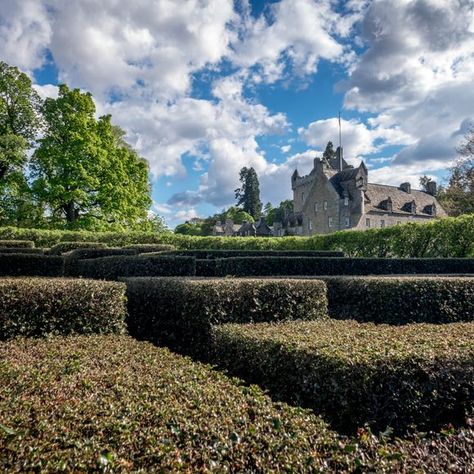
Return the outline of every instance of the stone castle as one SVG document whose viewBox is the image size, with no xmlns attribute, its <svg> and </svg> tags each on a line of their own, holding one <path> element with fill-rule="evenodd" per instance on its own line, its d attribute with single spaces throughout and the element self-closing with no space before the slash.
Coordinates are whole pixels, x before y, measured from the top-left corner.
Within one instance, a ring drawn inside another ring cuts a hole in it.
<svg viewBox="0 0 474 474">
<path fill-rule="evenodd" d="M 213 235 L 268 236 L 301 235 L 305 236 L 349 229 L 362 230 L 392 226 L 408 222 L 423 222 L 438 217 L 445 217 L 447 214 L 436 199 L 437 187 L 434 181 L 429 182 L 427 191 L 411 189 L 410 183 L 406 182 L 397 187 L 368 182 L 368 171 L 363 161 L 357 168 L 347 164 L 342 155 L 342 150 L 339 146 L 333 159 L 327 160 L 323 158 L 315 158 L 312 171 L 307 176 L 300 176 L 296 169 L 291 177 L 291 183 L 293 194 L 293 211 L 285 213 L 281 221 L 274 223 L 273 227 L 268 227 L 262 219 L 254 224 L 235 225 L 230 221 L 224 224 L 218 222 L 213 231 Z"/>
</svg>

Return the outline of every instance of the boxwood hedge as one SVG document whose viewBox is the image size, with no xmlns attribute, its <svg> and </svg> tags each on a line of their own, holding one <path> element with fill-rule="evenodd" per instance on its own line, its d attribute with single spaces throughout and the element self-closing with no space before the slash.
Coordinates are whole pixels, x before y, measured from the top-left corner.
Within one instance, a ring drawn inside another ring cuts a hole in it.
<svg viewBox="0 0 474 474">
<path fill-rule="evenodd" d="M 271 256 L 276 257 L 329 257 L 342 257 L 344 256 L 343 252 L 338 251 L 308 250 L 246 250 L 221 249 L 196 249 L 192 250 L 180 250 L 169 252 L 175 255 L 189 256 L 193 256 L 198 259 L 212 259 L 238 257 L 267 257 Z"/>
<path fill-rule="evenodd" d="M 422 430 L 436 428 L 449 423 L 462 424 L 474 408 L 474 323 L 457 323 L 441 325 L 418 324 L 402 326 L 377 325 L 369 323 L 361 324 L 354 321 L 320 321 L 273 324 L 231 325 L 213 326 L 213 361 L 250 382 L 260 384 L 278 397 L 312 408 L 324 416 L 337 429 L 348 433 L 365 424 L 383 430 L 389 425 L 398 433 L 414 428 Z"/>
<path fill-rule="evenodd" d="M 0 250 L 0 254 L 9 254 L 13 253 L 28 254 L 40 254 L 40 255 L 45 253 L 45 249 L 39 248 L 16 247 L 1 247 Z"/>
<path fill-rule="evenodd" d="M 90 249 L 101 248 L 106 248 L 107 246 L 106 244 L 97 242 L 60 242 L 50 248 L 49 255 L 61 255 L 67 252 L 78 249 L 87 249 L 92 248 Z"/>
<path fill-rule="evenodd" d="M 125 293 L 125 287 L 124 283 L 107 282 L 79 279 L 15 278 L 15 279 L 0 279 L 0 339 L 3 340 L 19 336 L 28 336 L 39 337 L 47 334 L 96 333 L 122 333 L 125 329 L 125 316 L 126 312 Z"/>
<path fill-rule="evenodd" d="M 0 254 L 0 276 L 62 276 L 64 267 L 62 257 L 37 254 L 15 253 L 9 254 Z"/>
<path fill-rule="evenodd" d="M 6 248 L 10 247 L 17 248 L 33 248 L 35 247 L 35 243 L 33 241 L 29 240 L 0 240 L 0 247 L 4 247 Z"/>
<path fill-rule="evenodd" d="M 89 278 L 106 279 L 117 279 L 122 277 L 143 276 L 194 276 L 196 271 L 195 260 L 193 257 L 181 257 L 154 255 L 150 256 L 146 254 L 126 256 L 120 255 L 104 257 L 93 259 L 77 260 L 76 265 L 77 273 L 81 276 Z"/>
<path fill-rule="evenodd" d="M 474 258 L 420 259 L 361 258 L 355 258 L 275 257 L 233 257 L 235 258 L 218 259 L 216 263 L 216 274 L 222 276 L 232 275 L 237 276 L 266 276 L 289 275 L 350 275 L 391 274 L 446 274 L 450 273 L 467 274 L 474 273 Z"/>
<path fill-rule="evenodd" d="M 169 244 L 132 244 L 124 248 L 136 250 L 138 254 L 139 253 L 143 253 L 164 252 L 170 252 L 175 250 L 177 248 L 173 245 Z"/>
<path fill-rule="evenodd" d="M 370 321 L 379 323 L 402 324 L 415 322 L 446 323 L 460 321 L 474 321 L 474 278 L 470 277 L 330 277 L 325 279 L 328 289 L 329 311 L 332 317 L 346 319 L 355 319 L 359 321 Z"/>
<path fill-rule="evenodd" d="M 205 358 L 208 350 L 210 325 L 228 322 L 244 322 L 276 321 L 296 319 L 317 319 L 327 317 L 326 285 L 319 280 L 284 280 L 220 279 L 131 278 L 127 279 L 128 317 L 129 333 L 139 338 L 146 338 L 158 343 L 168 345 L 175 349 Z"/>
<path fill-rule="evenodd" d="M 245 387 L 208 367 L 147 343 L 141 343 L 126 336 L 76 336 L 43 340 L 22 339 L 0 344 L 0 471 L 5 472 L 213 472 L 409 472 L 469 472 L 473 465 L 472 451 L 474 432 L 465 430 L 429 439 L 388 443 L 362 429 L 356 439 L 341 438 L 327 428 L 320 418 L 304 410 L 273 402 L 256 387 Z"/>
</svg>

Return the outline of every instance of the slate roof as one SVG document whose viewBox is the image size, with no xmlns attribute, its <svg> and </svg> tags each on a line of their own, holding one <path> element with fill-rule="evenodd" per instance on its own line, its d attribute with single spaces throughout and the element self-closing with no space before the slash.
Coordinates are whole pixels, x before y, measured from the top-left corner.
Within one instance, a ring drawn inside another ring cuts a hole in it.
<svg viewBox="0 0 474 474">
<path fill-rule="evenodd" d="M 408 215 L 412 214 L 409 210 L 408 204 L 414 201 L 416 208 L 416 215 L 423 215 L 429 217 L 433 217 L 429 212 L 429 206 L 436 205 L 436 216 L 441 217 L 447 216 L 435 197 L 423 191 L 413 189 L 408 193 L 394 186 L 368 183 L 365 195 L 365 212 L 387 212 L 385 204 L 389 197 L 392 203 L 392 212 L 400 214 Z"/>
</svg>

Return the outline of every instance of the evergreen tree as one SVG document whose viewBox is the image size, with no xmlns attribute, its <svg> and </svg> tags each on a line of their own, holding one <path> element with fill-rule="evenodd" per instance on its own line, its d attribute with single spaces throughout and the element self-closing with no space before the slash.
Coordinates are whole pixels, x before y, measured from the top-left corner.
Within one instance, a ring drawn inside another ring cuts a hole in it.
<svg viewBox="0 0 474 474">
<path fill-rule="evenodd" d="M 336 157 L 336 153 L 334 150 L 332 141 L 329 141 L 323 154 L 323 158 L 330 162 L 330 160 L 335 158 Z"/>
<path fill-rule="evenodd" d="M 235 197 L 237 200 L 237 205 L 243 207 L 241 208 L 255 219 L 259 219 L 261 215 L 262 205 L 260 199 L 259 182 L 257 174 L 253 167 L 243 167 L 240 172 L 239 179 L 242 184 L 241 187 L 235 190 Z"/>
</svg>

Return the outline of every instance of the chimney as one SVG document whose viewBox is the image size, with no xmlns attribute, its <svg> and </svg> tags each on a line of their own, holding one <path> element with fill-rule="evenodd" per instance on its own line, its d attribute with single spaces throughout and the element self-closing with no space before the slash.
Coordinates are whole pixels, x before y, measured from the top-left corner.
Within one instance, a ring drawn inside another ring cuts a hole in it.
<svg viewBox="0 0 474 474">
<path fill-rule="evenodd" d="M 429 194 L 433 196 L 436 196 L 437 194 L 437 183 L 434 181 L 430 181 L 427 183 L 426 192 Z"/>
<path fill-rule="evenodd" d="M 411 193 L 411 186 L 409 182 L 404 182 L 406 183 L 402 183 L 399 187 L 399 189 L 409 194 Z"/>
</svg>

